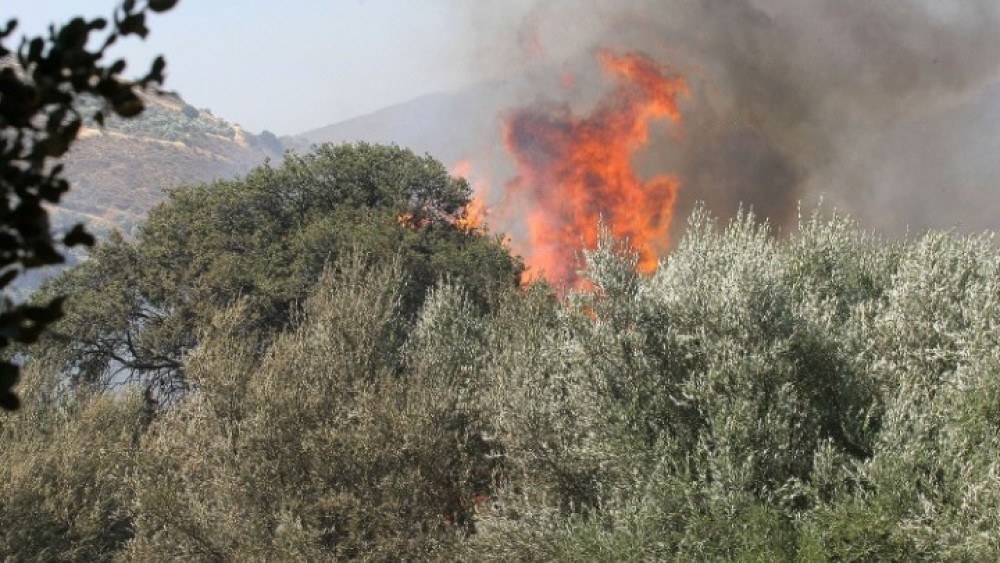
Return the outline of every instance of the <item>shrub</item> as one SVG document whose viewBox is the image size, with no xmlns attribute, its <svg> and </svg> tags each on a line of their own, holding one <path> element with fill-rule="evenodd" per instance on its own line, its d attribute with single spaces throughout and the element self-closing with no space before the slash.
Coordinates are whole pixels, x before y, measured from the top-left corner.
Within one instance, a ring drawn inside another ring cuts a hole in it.
<svg viewBox="0 0 1000 563">
<path fill-rule="evenodd" d="M 427 342 L 415 344 L 409 360 L 402 359 L 402 343 L 395 339 L 403 281 L 398 267 L 365 268 L 360 259 L 342 260 L 324 274 L 295 325 L 277 339 L 261 360 L 257 359 L 240 333 L 240 307 L 223 314 L 187 366 L 198 389 L 162 419 L 144 442 L 134 483 L 136 538 L 128 548 L 131 558 L 201 558 L 289 560 L 336 558 L 393 560 L 429 557 L 473 531 L 472 513 L 477 496 L 489 492 L 492 450 L 477 430 L 475 414 L 463 408 L 460 375 L 434 369 Z M 455 289 L 441 288 L 428 306 L 428 315 L 451 304 L 464 306 Z M 424 317 L 418 327 L 436 322 Z"/>
<path fill-rule="evenodd" d="M 128 480 L 136 461 L 138 438 L 148 420 L 143 402 L 138 394 L 129 393 L 117 396 L 92 395 L 87 393 L 68 393 L 38 365 L 24 371 L 24 406 L 17 414 L 4 416 L 0 439 L 4 446 L 4 462 L 0 467 L 0 550 L 9 560 L 84 561 L 108 561 L 132 536 L 132 521 L 128 513 L 130 494 Z"/>
<path fill-rule="evenodd" d="M 499 429 L 516 472 L 467 549 L 514 558 L 534 545 L 540 559 L 588 560 L 837 558 L 842 559 L 965 559 L 1000 553 L 996 511 L 997 328 L 998 252 L 988 240 L 933 233 L 907 244 L 887 243 L 864 233 L 845 218 L 805 219 L 796 235 L 779 240 L 749 214 L 741 214 L 723 231 L 702 210 L 693 215 L 687 236 L 650 278 L 635 275 L 635 255 L 608 238 L 585 258 L 592 291 L 570 296 L 568 308 L 540 317 L 518 312 L 517 321 L 487 329 L 505 331 L 485 361 L 486 409 Z"/>
</svg>

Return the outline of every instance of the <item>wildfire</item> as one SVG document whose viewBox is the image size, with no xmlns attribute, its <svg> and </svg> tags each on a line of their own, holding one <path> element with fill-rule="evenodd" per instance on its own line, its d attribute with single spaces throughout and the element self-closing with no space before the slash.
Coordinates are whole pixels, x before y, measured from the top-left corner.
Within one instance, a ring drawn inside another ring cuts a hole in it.
<svg viewBox="0 0 1000 563">
<path fill-rule="evenodd" d="M 671 176 L 663 175 L 642 181 L 632 167 L 632 156 L 647 143 L 649 122 L 657 118 L 679 122 L 678 97 L 687 92 L 686 82 L 641 54 L 618 55 L 601 50 L 598 59 L 604 71 L 615 79 L 614 87 L 587 116 L 579 117 L 565 108 L 544 110 L 528 109 L 516 111 L 507 118 L 504 129 L 505 144 L 516 165 L 517 175 L 508 185 L 508 204 L 524 210 L 527 242 L 519 245 L 533 278 L 542 274 L 553 283 L 571 285 L 575 280 L 575 255 L 583 245 L 591 247 L 597 243 L 597 224 L 602 220 L 616 236 L 628 239 L 640 254 L 639 268 L 647 272 L 655 268 L 658 252 L 665 249 L 679 182 Z"/>
<path fill-rule="evenodd" d="M 484 228 L 488 212 L 487 205 L 484 199 L 484 188 L 479 184 L 473 183 L 473 194 L 469 204 L 465 208 L 462 215 L 454 219 L 454 224 L 463 231 L 471 233 Z M 454 165 L 449 172 L 452 176 L 464 178 L 471 182 L 473 167 L 471 160 L 464 159 Z"/>
<path fill-rule="evenodd" d="M 412 211 L 404 211 L 396 215 L 396 220 L 400 226 L 414 230 L 419 230 L 425 228 L 435 220 L 442 220 L 454 226 L 467 234 L 480 234 L 485 231 L 485 223 L 488 212 L 485 198 L 488 194 L 488 185 L 483 183 L 475 183 L 473 189 L 473 194 L 468 204 L 461 210 L 460 214 L 447 214 L 425 210 L 421 213 L 416 213 Z M 451 176 L 469 179 L 472 175 L 472 161 L 465 159 L 456 164 L 448 171 Z"/>
<path fill-rule="evenodd" d="M 455 220 L 455 225 L 460 229 L 467 232 L 473 232 L 479 229 L 483 229 L 487 213 L 486 205 L 481 198 L 474 197 L 470 202 L 465 211 L 464 215 Z"/>
</svg>

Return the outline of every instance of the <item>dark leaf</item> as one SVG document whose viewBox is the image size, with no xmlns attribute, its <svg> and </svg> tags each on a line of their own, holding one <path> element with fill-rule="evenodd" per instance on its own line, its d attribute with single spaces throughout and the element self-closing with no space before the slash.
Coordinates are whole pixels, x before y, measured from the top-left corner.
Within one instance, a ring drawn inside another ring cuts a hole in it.
<svg viewBox="0 0 1000 563">
<path fill-rule="evenodd" d="M 118 28 L 122 35 L 128 35 L 133 34 L 138 35 L 142 38 L 146 37 L 148 33 L 148 29 L 145 24 L 145 14 L 141 13 L 137 13 L 128 15 L 120 21 L 118 23 Z"/>
<path fill-rule="evenodd" d="M 68 151 L 70 143 L 70 140 L 68 136 L 60 135 L 56 135 L 46 138 L 41 145 L 44 147 L 44 154 L 49 157 L 60 157 Z"/>
<path fill-rule="evenodd" d="M 86 43 L 90 29 L 85 20 L 81 18 L 75 18 L 67 24 L 63 26 L 58 35 L 57 40 L 58 45 L 63 49 L 70 50 L 75 50 L 82 49 Z"/>
<path fill-rule="evenodd" d="M 9 269 L 0 276 L 0 287 L 5 287 L 19 275 L 19 271 L 15 269 Z"/>
<path fill-rule="evenodd" d="M 26 268 L 31 268 L 59 264 L 64 262 L 65 258 L 49 245 L 45 244 L 34 247 L 33 252 L 23 259 L 23 263 Z"/>
<path fill-rule="evenodd" d="M 42 52 L 44 48 L 44 42 L 42 38 L 36 36 L 30 43 L 28 49 L 28 56 L 29 60 L 38 60 L 41 56 Z"/>
<path fill-rule="evenodd" d="M 113 109 L 119 116 L 127 118 L 134 117 L 143 111 L 144 107 L 143 103 L 139 97 L 127 87 L 123 87 L 111 101 Z"/>
<path fill-rule="evenodd" d="M 0 390 L 0 408 L 10 411 L 17 411 L 20 407 L 20 400 L 13 392 Z"/>
<path fill-rule="evenodd" d="M 148 5 L 150 10 L 157 12 L 163 12 L 171 9 L 177 4 L 177 0 L 149 0 Z"/>
<path fill-rule="evenodd" d="M 153 63 L 151 69 L 147 75 L 143 80 L 144 83 L 148 83 L 153 82 L 161 84 L 164 80 L 163 71 L 165 69 L 166 63 L 162 56 L 158 56 Z"/>
<path fill-rule="evenodd" d="M 18 383 L 19 377 L 19 367 L 9 362 L 5 361 L 0 363 L 0 390 L 8 390 Z"/>
<path fill-rule="evenodd" d="M 69 184 L 65 179 L 59 178 L 50 178 L 47 182 L 39 187 L 38 193 L 40 198 L 51 203 L 58 203 L 61 197 L 69 188 Z"/>
<path fill-rule="evenodd" d="M 55 298 L 46 305 L 42 306 L 28 305 L 23 306 L 23 314 L 26 319 L 36 323 L 45 325 L 55 321 L 63 316 L 62 307 L 65 297 L 60 296 Z"/>
<path fill-rule="evenodd" d="M 109 68 L 107 72 L 108 75 L 111 76 L 119 74 L 125 70 L 127 64 L 124 59 L 119 59 L 114 62 Z"/>
<path fill-rule="evenodd" d="M 118 33 L 112 33 L 108 35 L 108 36 L 104 44 L 100 50 L 100 53 L 103 53 L 105 50 L 116 42 L 118 38 Z"/>
<path fill-rule="evenodd" d="M 93 246 L 96 241 L 93 235 L 87 232 L 82 224 L 77 224 L 72 229 L 63 239 L 63 243 L 67 246 L 74 246 L 78 245 Z"/>
<path fill-rule="evenodd" d="M 39 324 L 35 324 L 22 327 L 15 338 L 16 341 L 25 344 L 32 344 L 38 341 L 41 334 L 45 327 L 45 325 Z"/>
</svg>

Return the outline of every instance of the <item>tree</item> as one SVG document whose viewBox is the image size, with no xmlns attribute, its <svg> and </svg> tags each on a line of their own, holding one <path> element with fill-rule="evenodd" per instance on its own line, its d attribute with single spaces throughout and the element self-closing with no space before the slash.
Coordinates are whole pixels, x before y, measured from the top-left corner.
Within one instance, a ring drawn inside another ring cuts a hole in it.
<svg viewBox="0 0 1000 563">
<path fill-rule="evenodd" d="M 133 242 L 116 235 L 95 249 L 90 259 L 64 274 L 43 290 L 43 295 L 73 294 L 66 315 L 37 355 L 54 362 L 76 381 L 106 383 L 130 379 L 148 382 L 169 393 L 185 388 L 183 357 L 198 346 L 199 334 L 210 326 L 215 315 L 240 297 L 246 302 L 246 335 L 273 335 L 285 328 L 325 267 L 347 253 L 363 254 L 371 264 L 391 259 L 399 261 L 407 281 L 401 292 L 400 317 L 407 323 L 416 315 L 427 291 L 444 277 L 465 286 L 474 305 L 487 310 L 500 294 L 516 286 L 523 266 L 498 239 L 480 230 L 463 229 L 461 221 L 471 194 L 466 181 L 450 177 L 441 163 L 399 147 L 363 144 L 322 145 L 306 156 L 289 155 L 280 167 L 262 166 L 241 179 L 209 183 L 173 190 L 168 201 L 152 211 Z M 400 337 L 405 323 L 394 328 Z"/>
<path fill-rule="evenodd" d="M 145 75 L 136 81 L 123 78 L 126 62 L 120 59 L 106 64 L 103 59 L 109 47 L 127 35 L 147 36 L 146 17 L 148 13 L 170 10 L 178 0 L 147 0 L 139 5 L 133 0 L 124 0 L 109 23 L 104 17 L 88 20 L 78 17 L 61 26 L 50 26 L 48 37 L 24 38 L 15 51 L 4 44 L 18 27 L 15 19 L 0 30 L 0 111 L 0 287 L 5 290 L 0 317 L 0 352 L 15 342 L 29 344 L 35 342 L 46 328 L 62 314 L 62 296 L 56 296 L 41 304 L 16 303 L 5 289 L 24 271 L 63 262 L 60 248 L 93 244 L 94 238 L 79 224 L 60 238 L 53 236 L 44 204 L 55 204 L 70 187 L 59 162 L 73 143 L 87 117 L 101 124 L 107 110 L 126 118 L 137 116 L 144 108 L 137 91 L 162 85 L 165 61 L 159 56 Z M 9 358 L 0 361 L 0 407 L 12 411 L 20 404 L 13 390 L 19 375 L 19 367 Z M 77 102 L 90 97 L 103 101 L 102 108 L 85 116 Z M 108 30 L 96 49 L 88 48 L 93 36 Z"/>
</svg>

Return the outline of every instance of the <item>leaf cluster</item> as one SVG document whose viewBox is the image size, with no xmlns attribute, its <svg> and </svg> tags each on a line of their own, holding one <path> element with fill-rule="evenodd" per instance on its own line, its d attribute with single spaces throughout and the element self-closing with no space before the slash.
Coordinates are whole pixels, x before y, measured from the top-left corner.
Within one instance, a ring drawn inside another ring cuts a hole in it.
<svg viewBox="0 0 1000 563">
<path fill-rule="evenodd" d="M 479 534 L 463 547 L 466 558 L 486 553 L 497 559 L 580 560 L 992 560 L 1000 551 L 996 478 L 998 447 L 995 412 L 1000 282 L 1000 254 L 989 238 L 930 233 L 909 243 L 887 242 L 861 232 L 847 219 L 805 219 L 796 235 L 781 241 L 746 213 L 722 230 L 702 211 L 694 214 L 686 237 L 650 278 L 635 274 L 636 255 L 609 239 L 587 257 L 586 274 L 594 290 L 572 296 L 566 308 L 524 308 L 496 344 L 479 351 L 488 388 L 480 396 L 509 459 L 506 492 L 479 524 Z"/>
</svg>

